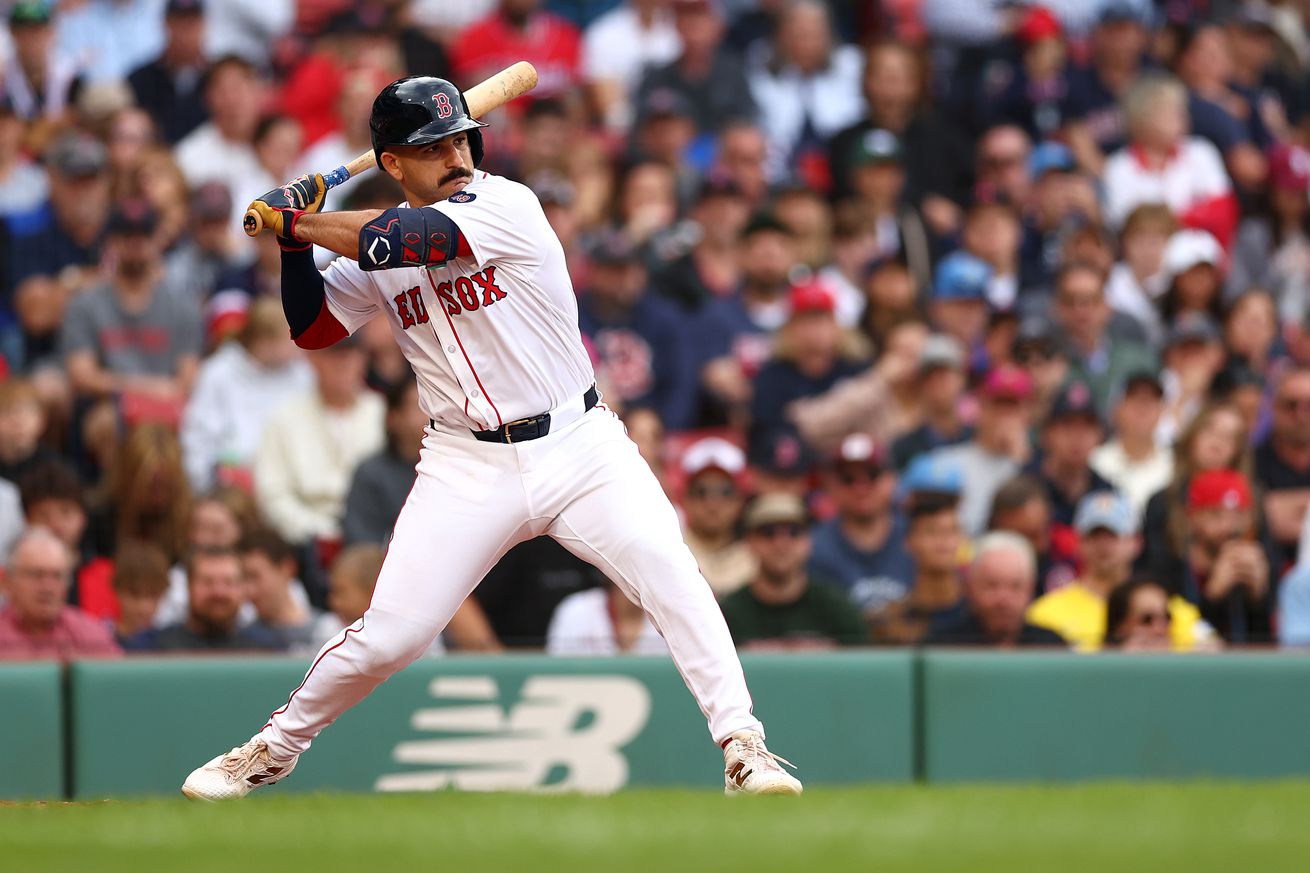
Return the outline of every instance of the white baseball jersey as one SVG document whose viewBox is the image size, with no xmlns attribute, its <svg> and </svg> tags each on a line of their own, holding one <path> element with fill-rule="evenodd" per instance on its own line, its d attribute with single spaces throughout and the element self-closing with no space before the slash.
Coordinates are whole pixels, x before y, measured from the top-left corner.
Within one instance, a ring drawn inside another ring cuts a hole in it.
<svg viewBox="0 0 1310 873">
<path fill-rule="evenodd" d="M 563 250 L 534 193 L 519 182 L 475 170 L 473 181 L 449 199 L 429 206 L 452 219 L 474 254 L 432 268 L 412 267 L 366 272 L 351 258 L 338 258 L 323 273 L 328 309 L 351 334 L 381 312 L 389 320 L 394 336 L 417 375 L 420 403 L 429 418 L 443 428 L 485 430 L 546 412 L 578 397 L 596 381 L 590 359 L 581 340 L 576 299 L 568 273 Z"/>
</svg>

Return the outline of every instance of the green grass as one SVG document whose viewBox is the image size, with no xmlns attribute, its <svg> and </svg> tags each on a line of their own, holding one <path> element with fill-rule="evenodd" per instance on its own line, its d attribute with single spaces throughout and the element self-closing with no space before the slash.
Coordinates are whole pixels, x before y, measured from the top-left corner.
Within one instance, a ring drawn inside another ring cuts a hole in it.
<svg viewBox="0 0 1310 873">
<path fill-rule="evenodd" d="M 0 869 L 10 873 L 146 873 L 150 871 L 322 873 L 349 869 L 355 873 L 524 871 L 697 873 L 701 871 L 967 871 L 971 873 L 1127 873 L 1134 870 L 1155 873 L 1278 873 L 1310 870 L 1310 781 L 1248 784 L 1104 784 L 1062 787 L 877 787 L 811 790 L 803 799 L 727 798 L 702 791 L 631 791 L 608 797 L 457 794 L 403 795 L 268 795 L 222 806 L 195 805 L 180 799 L 65 805 L 0 807 Z"/>
</svg>

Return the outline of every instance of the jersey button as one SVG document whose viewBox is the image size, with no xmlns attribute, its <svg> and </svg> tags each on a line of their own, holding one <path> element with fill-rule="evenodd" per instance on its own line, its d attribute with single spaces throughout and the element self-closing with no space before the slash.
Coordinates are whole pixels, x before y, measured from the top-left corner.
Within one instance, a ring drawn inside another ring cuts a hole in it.
<svg viewBox="0 0 1310 873">
<path fill-rule="evenodd" d="M 448 353 L 452 353 L 452 354 L 456 351 L 456 347 L 453 345 L 448 345 L 446 349 Z"/>
<path fill-rule="evenodd" d="M 480 396 L 480 391 L 476 389 L 471 392 L 471 397 L 476 398 Z"/>
</svg>

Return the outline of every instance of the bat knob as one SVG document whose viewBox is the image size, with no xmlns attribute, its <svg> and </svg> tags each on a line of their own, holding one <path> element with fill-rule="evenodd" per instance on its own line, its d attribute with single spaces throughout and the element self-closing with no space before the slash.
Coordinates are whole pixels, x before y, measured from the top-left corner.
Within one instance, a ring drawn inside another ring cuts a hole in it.
<svg viewBox="0 0 1310 873">
<path fill-rule="evenodd" d="M 247 211 L 243 219 L 243 229 L 246 235 L 250 237 L 256 237 L 262 228 L 262 222 L 259 216 L 254 210 Z"/>
</svg>

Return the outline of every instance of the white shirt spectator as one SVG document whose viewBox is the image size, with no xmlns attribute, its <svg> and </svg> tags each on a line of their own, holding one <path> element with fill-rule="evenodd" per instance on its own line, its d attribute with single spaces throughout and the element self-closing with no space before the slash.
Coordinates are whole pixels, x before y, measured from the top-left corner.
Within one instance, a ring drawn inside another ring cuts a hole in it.
<svg viewBox="0 0 1310 873">
<path fill-rule="evenodd" d="M 1157 347 L 1163 342 L 1164 331 L 1156 301 L 1166 291 L 1163 274 L 1149 277 L 1143 282 L 1138 282 L 1131 269 L 1125 262 L 1119 262 L 1110 270 L 1105 287 L 1106 300 L 1111 309 L 1133 318 L 1143 327 L 1152 346 Z"/>
<path fill-rule="evenodd" d="M 267 421 L 282 407 L 313 389 L 313 371 L 303 358 L 298 357 L 284 368 L 265 369 L 235 340 L 224 345 L 202 364 L 181 421 L 180 436 L 185 468 L 193 489 L 202 493 L 212 487 L 216 465 L 221 463 L 244 467 L 253 464 Z"/>
<path fill-rule="evenodd" d="M 1195 137 L 1189 137 L 1183 141 L 1169 161 L 1159 170 L 1148 167 L 1141 161 L 1132 146 L 1122 148 L 1107 159 L 1103 175 L 1106 221 L 1114 229 L 1119 229 L 1133 208 L 1145 204 L 1164 204 L 1177 216 L 1183 216 L 1190 208 L 1215 199 L 1231 195 L 1232 187 L 1219 152 L 1209 141 Z"/>
<path fill-rule="evenodd" d="M 763 60 L 754 64 L 748 78 L 751 93 L 760 111 L 760 124 L 770 144 L 769 165 L 771 178 L 781 178 L 786 173 L 787 163 L 807 126 L 816 134 L 825 140 L 860 120 L 864 116 L 865 106 L 861 93 L 863 58 L 859 50 L 850 45 L 836 46 L 829 55 L 829 63 L 821 72 L 804 76 L 793 67 L 773 69 Z"/>
<path fill-rule="evenodd" d="M 25 527 L 25 518 L 22 509 L 19 489 L 16 485 L 4 479 L 0 479 L 0 567 L 7 562 L 10 549 Z"/>
<path fill-rule="evenodd" d="M 546 651 L 552 655 L 611 655 L 622 654 L 615 636 L 615 630 L 608 603 L 610 594 L 608 588 L 596 588 L 569 595 L 560 602 L 551 618 L 547 633 Z M 648 619 L 644 619 L 643 627 L 634 644 L 626 653 L 641 655 L 667 655 L 668 647 Z"/>
<path fill-rule="evenodd" d="M 1140 519 L 1151 496 L 1168 485 L 1173 475 L 1173 455 L 1170 450 L 1157 444 L 1153 453 L 1144 461 L 1134 462 L 1127 457 L 1121 444 L 1116 439 L 1105 443 L 1094 450 L 1089 459 L 1089 466 L 1099 475 L 1115 487 L 1127 499 Z"/>
<path fill-rule="evenodd" d="M 655 9 L 651 26 L 643 29 L 638 13 L 626 3 L 598 17 L 586 30 L 583 37 L 582 72 L 587 81 L 605 80 L 620 82 L 629 96 L 633 93 L 645 68 L 672 62 L 681 51 L 681 43 L 667 7 L 660 6 Z"/>
<path fill-rule="evenodd" d="M 364 390 L 349 410 L 343 412 L 326 409 L 317 391 L 283 407 L 266 424 L 255 460 L 255 494 L 267 521 L 287 542 L 298 545 L 315 538 L 335 539 L 340 536 L 340 520 L 353 471 L 364 458 L 379 451 L 384 446 L 384 402 L 376 393 Z"/>
<path fill-rule="evenodd" d="M 233 142 L 225 139 L 212 122 L 207 122 L 182 139 L 176 147 L 175 155 L 186 177 L 187 184 L 193 189 L 206 182 L 217 181 L 227 187 L 237 214 L 244 214 L 246 204 L 281 183 L 276 181 L 268 182 L 269 177 L 258 161 L 253 147 L 249 143 Z"/>
<path fill-rule="evenodd" d="M 123 81 L 136 68 L 157 58 L 164 50 L 165 40 L 163 24 L 164 0 L 90 0 L 79 7 L 62 9 L 54 19 L 56 30 L 56 43 L 64 54 L 77 60 L 91 82 Z"/>
<path fill-rule="evenodd" d="M 272 42 L 290 32 L 295 18 L 295 0 L 222 0 L 205 4 L 205 54 L 212 61 L 228 55 L 237 55 L 261 67 L 269 66 Z"/>
<path fill-rule="evenodd" d="M 409 15 L 416 26 L 452 35 L 469 25 L 484 18 L 497 8 L 498 0 L 413 0 L 409 5 Z"/>
</svg>

